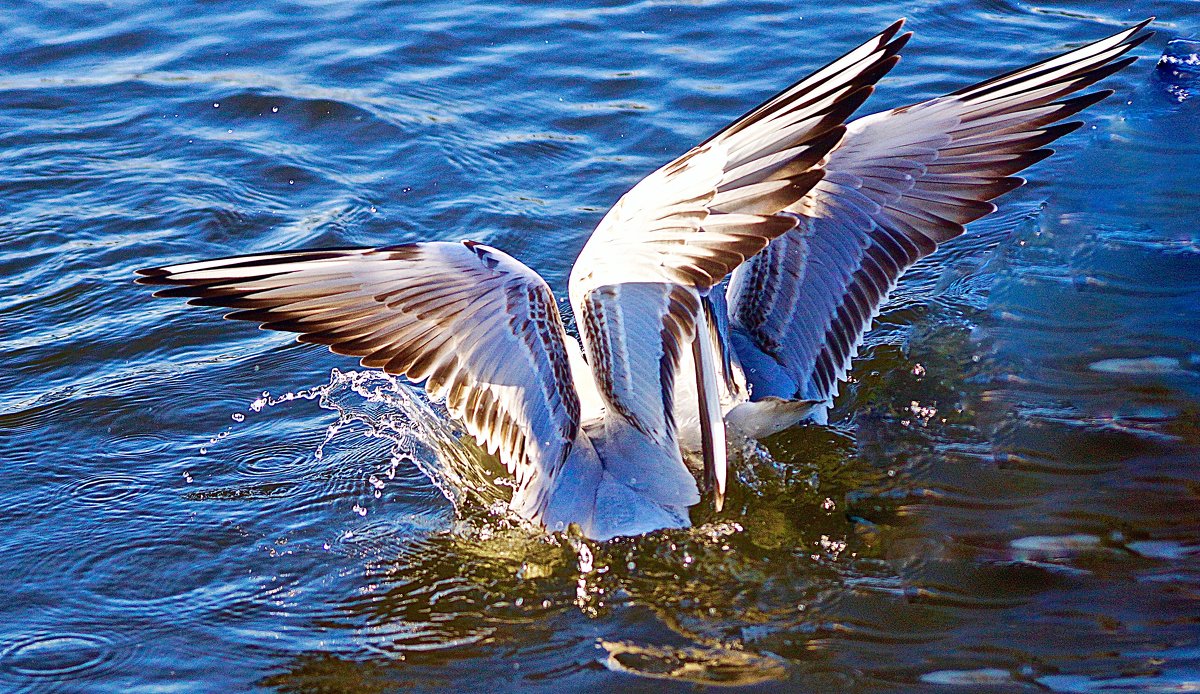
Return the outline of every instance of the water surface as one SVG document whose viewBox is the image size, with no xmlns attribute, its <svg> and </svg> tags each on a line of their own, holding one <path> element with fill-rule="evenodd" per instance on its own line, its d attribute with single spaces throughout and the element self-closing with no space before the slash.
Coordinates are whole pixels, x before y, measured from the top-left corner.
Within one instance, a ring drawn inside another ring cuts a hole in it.
<svg viewBox="0 0 1200 694">
<path fill-rule="evenodd" d="M 161 690 L 385 691 L 402 687 L 573 690 L 691 688 L 696 680 L 805 691 L 1177 691 L 1200 687 L 1200 118 L 1192 93 L 1155 76 L 1154 63 L 1168 39 L 1200 31 L 1194 1 L 1023 3 L 995 0 L 851 3 L 732 2 L 137 2 L 13 2 L 0 16 L 0 528 L 0 689 L 22 691 Z M 537 269 L 561 295 L 574 257 L 607 207 L 638 179 L 782 87 L 904 15 L 918 35 L 869 105 L 881 109 L 924 99 L 1113 32 L 1154 13 L 1161 33 L 1137 52 L 1147 58 L 1105 82 L 1117 91 L 992 215 L 907 276 L 870 337 L 828 427 L 799 427 L 747 451 L 725 510 L 695 509 L 696 528 L 601 544 L 528 533 L 492 511 L 505 494 L 501 472 L 407 389 L 327 352 L 150 295 L 131 281 L 137 267 L 238 253 L 471 238 L 501 247 Z"/>
</svg>

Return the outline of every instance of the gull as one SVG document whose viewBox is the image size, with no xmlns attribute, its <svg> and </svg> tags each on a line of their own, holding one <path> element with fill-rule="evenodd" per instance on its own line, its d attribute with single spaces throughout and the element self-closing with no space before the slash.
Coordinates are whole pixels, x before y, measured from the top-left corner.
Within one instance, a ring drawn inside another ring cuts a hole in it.
<svg viewBox="0 0 1200 694">
<path fill-rule="evenodd" d="M 155 296 L 188 297 L 189 303 L 235 309 L 225 316 L 282 330 L 423 386 L 515 479 L 510 510 L 554 533 L 574 526 L 595 541 L 689 525 L 688 508 L 700 502 L 700 484 L 687 463 L 698 452 L 701 479 L 719 510 L 726 490 L 728 438 L 760 438 L 808 419 L 822 423 L 872 321 L 906 269 L 964 231 L 964 225 L 996 210 L 990 200 L 1025 183 L 1016 173 L 1053 153 L 1044 146 L 1079 127 L 1081 122 L 1060 122 L 1113 93 L 1105 90 L 1072 96 L 1134 61 L 1124 55 L 1149 37 L 1145 22 L 1094 43 L 938 98 L 850 120 L 910 40 L 902 20 L 780 93 L 633 186 L 604 216 L 572 266 L 568 291 L 580 338 L 567 334 L 550 286 L 530 268 L 498 249 L 474 241 L 409 243 L 376 248 L 325 249 L 248 255 L 138 270 L 138 283 L 162 287 Z"/>
</svg>

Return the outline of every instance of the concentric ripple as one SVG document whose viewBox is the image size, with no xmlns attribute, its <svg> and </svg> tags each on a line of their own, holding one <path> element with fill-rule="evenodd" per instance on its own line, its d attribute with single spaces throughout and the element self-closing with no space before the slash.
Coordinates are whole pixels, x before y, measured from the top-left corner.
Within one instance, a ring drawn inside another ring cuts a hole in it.
<svg viewBox="0 0 1200 694">
<path fill-rule="evenodd" d="M 1200 212 L 1200 146 L 1192 77 L 1154 73 L 1166 41 L 1199 32 L 1195 0 L 1155 0 L 1157 36 L 1136 50 L 1142 60 L 1097 84 L 1115 95 L 1078 114 L 1085 126 L 1053 144 L 1058 153 L 1028 171 L 1029 185 L 996 199 L 999 209 L 914 268 L 895 288 L 825 426 L 802 426 L 736 455 L 723 511 L 706 499 L 693 509 L 694 528 L 602 543 L 542 534 L 504 519 L 509 475 L 409 383 L 357 367 L 354 361 L 133 285 L 134 269 L 247 253 L 472 239 L 504 249 L 543 276 L 564 307 L 571 264 L 605 211 L 640 178 L 901 15 L 916 35 L 861 113 L 907 105 L 1079 45 L 1141 20 L 1147 8 L 1104 0 L 1040 3 L 982 0 L 861 0 L 849 3 L 539 0 L 464 3 L 447 0 L 225 3 L 128 1 L 23 3 L 0 15 L 0 477 L 0 691 L 309 691 L 380 690 L 613 691 L 732 684 L 786 692 L 1179 689 L 1195 685 L 1200 574 Z"/>
<path fill-rule="evenodd" d="M 117 655 L 117 648 L 110 638 L 98 634 L 78 633 L 42 633 L 16 640 L 0 653 L 0 674 L 11 680 L 25 678 L 52 679 L 56 681 L 75 680 L 94 675 L 111 666 Z"/>
<path fill-rule="evenodd" d="M 102 507 L 110 511 L 143 494 L 147 487 L 146 483 L 131 476 L 123 475 L 109 475 L 81 480 L 69 486 L 69 492 L 74 501 L 84 505 Z"/>
</svg>

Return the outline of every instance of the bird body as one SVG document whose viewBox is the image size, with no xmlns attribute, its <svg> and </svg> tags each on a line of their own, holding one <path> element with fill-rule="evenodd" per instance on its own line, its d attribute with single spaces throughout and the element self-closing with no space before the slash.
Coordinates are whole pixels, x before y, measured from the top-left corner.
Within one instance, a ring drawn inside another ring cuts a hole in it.
<svg viewBox="0 0 1200 694">
<path fill-rule="evenodd" d="M 701 487 L 684 461 L 684 452 L 698 452 L 705 482 L 719 508 L 726 488 L 726 438 L 761 438 L 807 418 L 823 421 L 869 325 L 904 270 L 995 208 L 989 200 L 1024 183 L 1012 175 L 1049 154 L 1043 146 L 1078 126 L 1056 123 L 1108 95 L 1107 91 L 1066 98 L 1134 60 L 1122 56 L 1146 38 L 1144 23 L 1096 43 L 940 98 L 846 122 L 893 66 L 909 37 L 898 23 L 779 94 L 635 185 L 601 220 L 573 266 L 567 290 L 580 338 L 566 334 L 551 288 L 535 272 L 500 250 L 471 241 L 415 243 L 374 249 L 339 249 L 244 256 L 141 270 L 138 282 L 166 287 L 155 294 L 235 309 L 228 317 L 259 322 L 419 383 L 489 451 L 499 456 L 516 480 L 511 510 L 555 532 L 576 524 L 587 537 L 602 539 L 688 525 L 688 508 L 699 502 Z"/>
</svg>

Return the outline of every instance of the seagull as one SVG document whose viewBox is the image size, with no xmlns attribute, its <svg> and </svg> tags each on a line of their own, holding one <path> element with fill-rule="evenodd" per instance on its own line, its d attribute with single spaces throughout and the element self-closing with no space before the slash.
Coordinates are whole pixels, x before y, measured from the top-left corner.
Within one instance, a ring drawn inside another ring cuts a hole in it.
<svg viewBox="0 0 1200 694">
<path fill-rule="evenodd" d="M 1145 22 L 1104 39 L 947 95 L 848 121 L 895 65 L 909 37 L 901 21 L 781 92 L 632 187 L 602 219 L 574 263 L 567 287 L 580 338 L 567 334 L 551 287 L 529 267 L 500 250 L 471 240 L 246 255 L 138 270 L 138 283 L 160 287 L 154 296 L 190 298 L 188 303 L 234 309 L 224 317 L 257 322 L 265 329 L 285 331 L 423 386 L 515 478 L 510 510 L 553 533 L 575 526 L 585 537 L 600 540 L 689 526 L 688 508 L 700 502 L 701 481 L 720 510 L 727 483 L 727 444 L 732 437 L 760 438 L 808 419 L 822 424 L 872 321 L 906 269 L 964 231 L 964 225 L 996 210 L 990 200 L 1025 183 L 1014 174 L 1053 153 L 1044 146 L 1081 126 L 1064 120 L 1112 94 L 1108 89 L 1074 95 L 1136 60 L 1124 55 L 1150 37 Z"/>
</svg>

